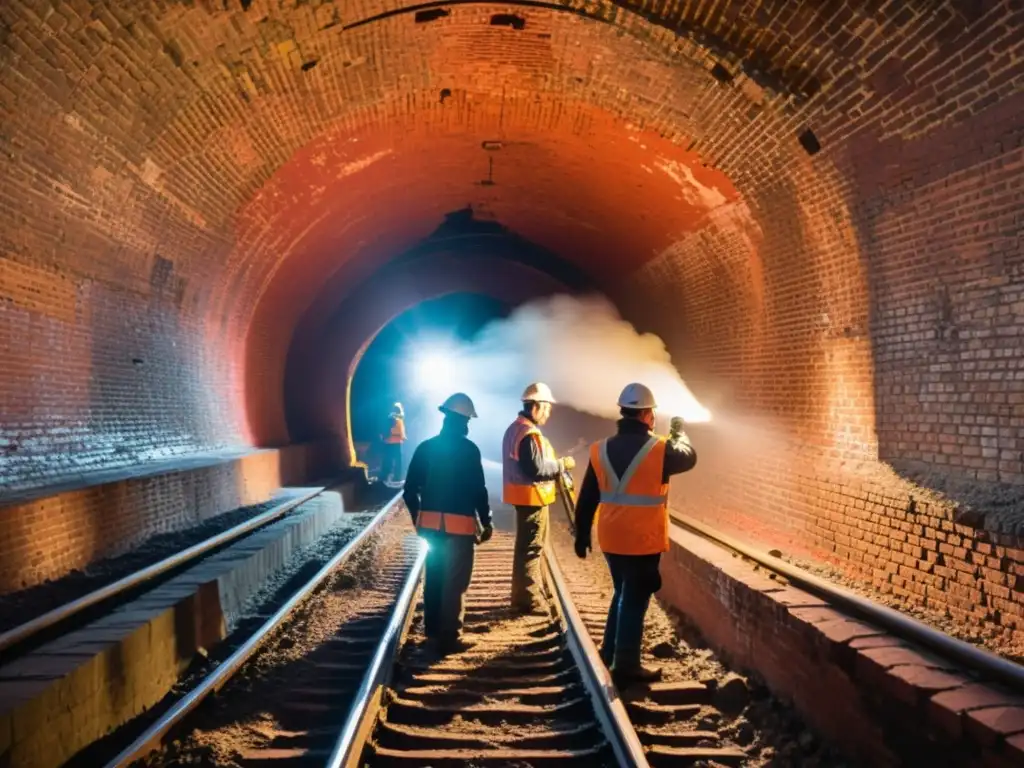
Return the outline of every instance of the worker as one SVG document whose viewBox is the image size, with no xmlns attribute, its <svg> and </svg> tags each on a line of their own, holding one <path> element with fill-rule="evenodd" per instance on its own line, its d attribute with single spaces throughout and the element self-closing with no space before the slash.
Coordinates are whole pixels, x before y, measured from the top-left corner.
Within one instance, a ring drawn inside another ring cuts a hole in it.
<svg viewBox="0 0 1024 768">
<path fill-rule="evenodd" d="M 521 613 L 537 613 L 543 609 L 540 556 L 547 537 L 548 507 L 556 498 L 556 481 L 560 473 L 574 469 L 576 461 L 570 456 L 559 459 L 540 429 L 549 420 L 555 400 L 549 387 L 545 383 L 538 382 L 528 385 L 522 395 L 522 410 L 506 431 L 503 440 L 503 502 L 515 506 L 516 524 L 512 580 L 512 609 Z"/>
<path fill-rule="evenodd" d="M 404 420 L 404 410 L 400 401 L 393 404 L 388 420 L 388 430 L 382 435 L 383 449 L 381 476 L 381 481 L 388 485 L 392 477 L 397 485 L 401 483 L 402 469 L 402 447 L 406 439 L 406 434 Z"/>
<path fill-rule="evenodd" d="M 480 449 L 467 438 L 470 419 L 477 417 L 473 402 L 466 394 L 455 393 L 439 407 L 445 418 L 440 433 L 417 446 L 409 465 L 403 498 L 418 533 L 429 545 L 425 568 L 424 602 L 425 634 L 438 652 L 444 655 L 468 649 L 471 645 L 460 637 L 463 621 L 463 598 L 472 578 L 475 545 L 489 540 L 494 535 Z"/>
<path fill-rule="evenodd" d="M 674 418 L 669 439 L 653 434 L 657 404 L 650 388 L 636 382 L 623 389 L 618 401 L 621 416 L 616 435 L 591 445 L 590 460 L 577 501 L 575 553 L 583 559 L 591 547 L 591 526 L 596 516 L 599 545 L 609 566 L 614 588 L 600 654 L 619 687 L 660 679 L 661 669 L 640 663 L 644 620 L 651 597 L 661 588 L 660 554 L 669 550 L 668 494 L 670 477 L 694 468 L 697 456 L 682 427 L 682 419 Z"/>
</svg>

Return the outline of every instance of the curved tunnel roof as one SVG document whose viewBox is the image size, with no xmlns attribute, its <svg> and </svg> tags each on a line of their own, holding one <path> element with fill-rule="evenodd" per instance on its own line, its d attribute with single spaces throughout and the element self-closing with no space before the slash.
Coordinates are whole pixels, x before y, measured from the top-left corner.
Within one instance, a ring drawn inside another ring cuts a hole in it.
<svg viewBox="0 0 1024 768">
<path fill-rule="evenodd" d="M 283 395 L 290 350 L 324 334 L 345 301 L 382 267 L 430 235 L 451 212 L 467 208 L 563 259 L 616 301 L 632 321 L 660 333 L 683 358 L 693 384 L 783 420 L 798 435 L 853 457 L 876 457 L 876 368 L 885 368 L 897 304 L 923 300 L 918 277 L 904 286 L 899 264 L 932 243 L 924 229 L 908 236 L 907 206 L 926 218 L 943 212 L 932 183 L 994 158 L 1009 115 L 1019 114 L 1016 16 L 998 4 L 983 12 L 965 3 L 616 2 L 285 3 L 96 3 L 89 12 L 75 3 L 12 0 L 0 8 L 0 89 L 5 107 L 0 156 L 6 156 L 0 295 L 15 312 L 2 326 L 16 363 L 5 387 L 41 386 L 64 399 L 48 413 L 12 397 L 12 422 L 31 423 L 43 438 L 17 454 L 24 477 L 40 471 L 35 458 L 78 445 L 76 461 L 104 464 L 113 441 L 135 459 L 227 441 L 279 444 L 290 440 Z"/>
</svg>

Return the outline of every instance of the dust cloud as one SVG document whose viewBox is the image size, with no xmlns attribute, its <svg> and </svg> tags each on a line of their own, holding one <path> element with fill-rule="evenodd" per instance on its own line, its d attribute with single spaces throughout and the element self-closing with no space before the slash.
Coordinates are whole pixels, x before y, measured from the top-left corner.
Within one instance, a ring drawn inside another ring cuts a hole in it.
<svg viewBox="0 0 1024 768">
<path fill-rule="evenodd" d="M 560 295 L 523 305 L 507 317 L 484 326 L 470 341 L 416 338 L 408 350 L 410 394 L 424 404 L 439 403 L 452 392 L 461 391 L 473 398 L 479 418 L 471 423 L 471 436 L 487 458 L 499 458 L 502 434 L 519 409 L 521 392 L 531 381 L 543 381 L 551 387 L 559 405 L 611 421 L 620 417 L 616 401 L 623 387 L 631 382 L 642 382 L 651 388 L 659 404 L 659 422 L 678 415 L 690 423 L 709 422 L 712 414 L 702 406 L 683 381 L 661 339 L 654 334 L 642 334 L 620 316 L 612 304 L 602 297 L 575 297 Z M 440 413 L 421 426 L 431 434 L 440 424 Z"/>
</svg>

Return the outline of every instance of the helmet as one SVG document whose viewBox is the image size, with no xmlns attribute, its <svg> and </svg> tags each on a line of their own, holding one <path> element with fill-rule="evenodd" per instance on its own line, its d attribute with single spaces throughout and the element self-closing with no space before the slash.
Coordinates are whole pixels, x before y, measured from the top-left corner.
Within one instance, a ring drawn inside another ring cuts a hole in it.
<svg viewBox="0 0 1024 768">
<path fill-rule="evenodd" d="M 658 408 L 653 392 L 645 385 L 638 383 L 631 383 L 624 388 L 620 395 L 617 403 L 619 407 L 641 410 Z"/>
<path fill-rule="evenodd" d="M 393 411 L 401 415 L 404 411 L 402 404 L 399 402 L 395 402 L 392 407 Z"/>
<path fill-rule="evenodd" d="M 455 393 L 448 398 L 438 409 L 443 413 L 452 413 L 460 415 L 468 419 L 477 417 L 474 405 L 471 399 L 463 393 Z"/>
<path fill-rule="evenodd" d="M 526 402 L 545 402 L 553 404 L 556 403 L 550 388 L 544 383 L 540 382 L 536 382 L 529 385 L 522 394 L 521 401 Z"/>
</svg>

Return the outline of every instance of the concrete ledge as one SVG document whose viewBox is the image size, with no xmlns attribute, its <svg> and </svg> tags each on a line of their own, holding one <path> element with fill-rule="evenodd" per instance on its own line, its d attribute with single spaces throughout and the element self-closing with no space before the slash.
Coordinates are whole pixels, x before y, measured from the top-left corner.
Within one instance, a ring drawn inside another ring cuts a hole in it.
<svg viewBox="0 0 1024 768">
<path fill-rule="evenodd" d="M 49 768 L 60 765 L 89 744 L 157 703 L 168 693 L 201 648 L 210 649 L 222 641 L 233 628 L 243 603 L 300 548 L 314 541 L 342 518 L 345 509 L 353 507 L 353 484 L 331 490 L 297 508 L 297 512 L 212 557 L 98 621 L 46 645 L 0 669 L 0 764 L 29 768 Z"/>
<path fill-rule="evenodd" d="M 730 553 L 693 534 L 674 527 L 671 550 L 662 560 L 663 589 L 658 596 L 690 617 L 715 649 L 735 666 L 758 672 L 778 695 L 791 699 L 807 720 L 865 764 L 873 766 L 919 765 L 999 768 L 1024 765 L 1024 698 L 992 686 L 973 683 L 966 671 L 880 629 L 836 611 L 812 595 L 791 586 L 783 586 Z"/>
<path fill-rule="evenodd" d="M 77 488 L 50 487 L 5 498 L 0 504 L 0 595 L 59 578 L 98 560 L 122 554 L 156 534 L 188 529 L 224 512 L 267 501 L 281 487 L 306 483 L 337 470 L 337 447 L 330 440 L 257 451 L 241 455 L 182 457 L 177 460 L 77 478 Z"/>
</svg>

